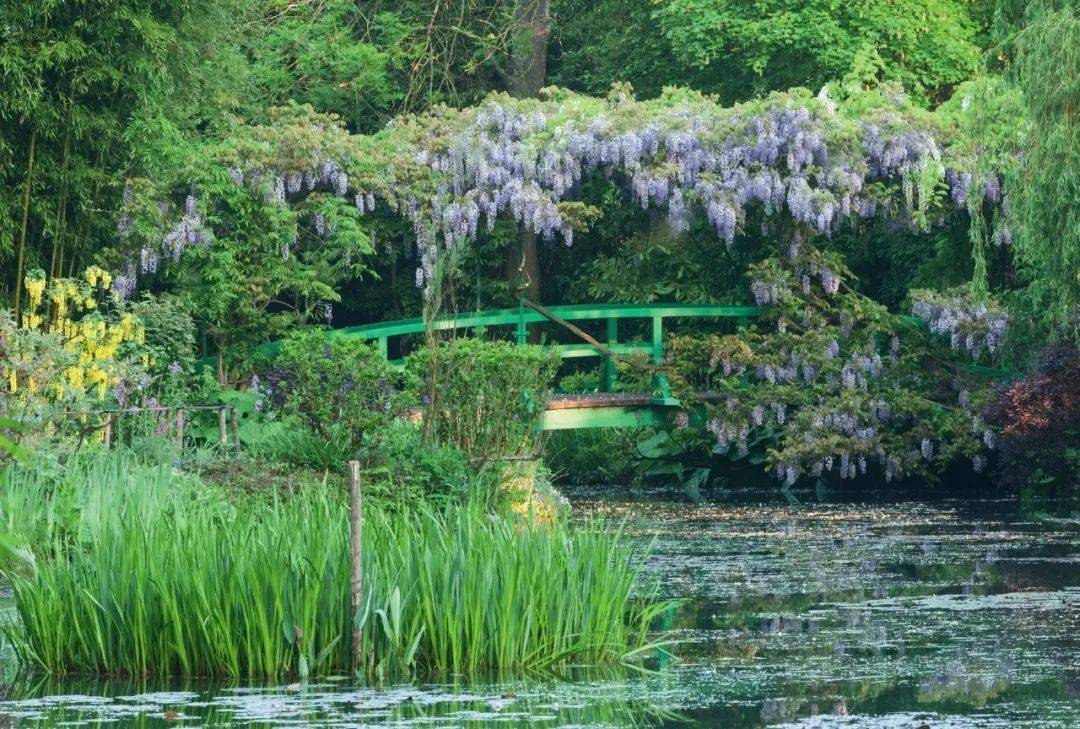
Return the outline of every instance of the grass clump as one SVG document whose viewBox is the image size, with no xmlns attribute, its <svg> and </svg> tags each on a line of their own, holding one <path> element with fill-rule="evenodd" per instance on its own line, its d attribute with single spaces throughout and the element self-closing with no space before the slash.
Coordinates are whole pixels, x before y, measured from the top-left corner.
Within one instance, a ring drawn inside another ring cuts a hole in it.
<svg viewBox="0 0 1080 729">
<path fill-rule="evenodd" d="M 20 662 L 52 673 L 85 672 L 114 675 L 277 677 L 354 671 L 378 677 L 430 671 L 544 666 L 562 662 L 598 663 L 621 660 L 647 646 L 649 623 L 665 606 L 650 598 L 633 600 L 639 573 L 620 536 L 598 523 L 572 529 L 563 523 L 535 530 L 512 518 L 493 516 L 477 505 L 388 512 L 372 507 L 364 513 L 364 611 L 358 618 L 364 633 L 365 665 L 351 665 L 347 507 L 343 492 L 324 482 L 285 498 L 244 498 L 186 477 L 178 480 L 156 467 L 127 458 L 108 468 L 94 463 L 75 464 L 64 491 L 80 504 L 78 524 L 55 528 L 46 520 L 38 522 L 38 556 L 28 568 L 8 570 L 19 619 L 4 628 Z M 17 469 L 5 475 L 7 492 L 24 494 L 40 485 Z M 41 493 L 47 511 L 56 490 Z"/>
</svg>

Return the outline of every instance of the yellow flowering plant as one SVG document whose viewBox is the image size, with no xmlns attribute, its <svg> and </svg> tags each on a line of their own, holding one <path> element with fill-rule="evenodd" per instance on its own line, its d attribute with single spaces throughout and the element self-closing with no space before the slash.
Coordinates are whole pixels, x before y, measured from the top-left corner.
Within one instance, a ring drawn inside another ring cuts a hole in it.
<svg viewBox="0 0 1080 729">
<path fill-rule="evenodd" d="M 21 410 L 24 415 L 40 417 L 53 406 L 62 405 L 67 411 L 109 406 L 112 390 L 123 381 L 142 377 L 149 356 L 138 347 L 146 338 L 140 321 L 130 313 L 114 308 L 108 295 L 112 280 L 110 273 L 92 265 L 80 278 L 55 278 L 49 281 L 42 270 L 29 271 L 25 280 L 26 300 L 21 322 L 16 322 L 10 313 L 0 312 L 0 391 L 8 405 L 0 408 L 0 415 Z"/>
</svg>

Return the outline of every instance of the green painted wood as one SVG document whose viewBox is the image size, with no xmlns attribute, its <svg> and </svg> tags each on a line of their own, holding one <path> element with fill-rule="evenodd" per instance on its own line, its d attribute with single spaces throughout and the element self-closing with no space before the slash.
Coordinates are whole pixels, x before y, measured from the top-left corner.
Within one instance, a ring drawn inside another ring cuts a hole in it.
<svg viewBox="0 0 1080 729">
<path fill-rule="evenodd" d="M 655 315 L 652 318 L 651 336 L 652 340 L 652 361 L 654 365 L 660 365 L 663 361 L 663 317 Z"/>
<path fill-rule="evenodd" d="M 611 357 L 605 357 L 602 376 L 601 387 L 601 391 L 606 392 L 614 392 L 616 387 L 617 371 L 617 362 Z M 613 348 L 617 346 L 618 338 L 618 318 L 609 318 L 606 323 L 607 345 L 609 349 L 614 352 Z"/>
<path fill-rule="evenodd" d="M 764 307 L 679 304 L 646 305 L 628 304 L 572 305 L 548 307 L 551 312 L 568 321 L 647 318 L 742 318 L 758 316 L 764 311 Z M 475 312 L 464 312 L 455 316 L 438 319 L 430 323 L 432 330 L 443 331 L 481 326 L 516 326 L 523 324 L 548 322 L 546 318 L 537 312 L 526 309 L 515 308 Z M 330 336 L 353 336 L 372 339 L 422 333 L 427 329 L 422 318 L 414 318 L 342 328 L 330 331 Z"/>
<path fill-rule="evenodd" d="M 527 322 L 526 317 L 526 309 L 523 297 L 519 297 L 519 302 L 517 315 L 516 336 L 517 345 L 523 345 L 527 344 L 528 338 Z M 522 260 L 524 260 L 524 254 L 522 254 Z"/>
<path fill-rule="evenodd" d="M 545 431 L 621 427 L 666 427 L 670 424 L 675 408 L 668 406 L 611 406 L 587 408 L 577 408 L 554 410 L 546 410 L 539 418 L 538 429 Z"/>
<path fill-rule="evenodd" d="M 605 355 L 590 344 L 582 343 L 580 344 L 558 345 L 548 345 L 548 348 L 557 351 L 565 359 L 571 358 L 602 357 L 608 359 Z M 616 354 L 627 355 L 638 353 L 652 353 L 651 345 L 643 344 L 625 343 L 623 344 L 609 345 L 609 349 Z"/>
</svg>

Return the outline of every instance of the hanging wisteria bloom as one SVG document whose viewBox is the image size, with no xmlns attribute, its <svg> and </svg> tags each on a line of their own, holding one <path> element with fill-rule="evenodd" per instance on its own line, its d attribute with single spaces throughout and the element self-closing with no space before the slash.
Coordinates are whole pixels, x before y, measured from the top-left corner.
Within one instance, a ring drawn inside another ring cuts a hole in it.
<svg viewBox="0 0 1080 729">
<path fill-rule="evenodd" d="M 951 348 L 965 350 L 975 358 L 984 352 L 992 354 L 998 352 L 1007 330 L 1008 316 L 1005 311 L 994 306 L 992 302 L 983 301 L 962 290 L 943 292 L 922 290 L 912 292 L 913 306 L 911 312 L 927 320 L 931 332 L 949 337 Z"/>
</svg>

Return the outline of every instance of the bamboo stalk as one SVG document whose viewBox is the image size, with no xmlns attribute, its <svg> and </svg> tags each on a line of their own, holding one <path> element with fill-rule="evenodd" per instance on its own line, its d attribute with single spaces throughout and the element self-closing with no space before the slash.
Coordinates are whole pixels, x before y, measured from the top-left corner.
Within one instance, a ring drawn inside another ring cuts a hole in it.
<svg viewBox="0 0 1080 729">
<path fill-rule="evenodd" d="M 21 326 L 22 304 L 21 298 L 24 274 L 26 243 L 29 215 L 29 211 L 35 159 L 36 141 L 36 128 L 31 133 L 27 173 L 24 196 L 22 221 L 16 271 L 15 304 L 15 314 L 16 326 Z"/>
<path fill-rule="evenodd" d="M 48 274 L 50 282 L 56 275 L 56 267 L 58 248 L 63 246 L 61 232 L 66 221 L 67 172 L 70 142 L 70 126 L 71 114 L 69 105 L 67 124 L 65 128 L 65 138 L 61 166 L 61 172 L 64 186 L 58 197 L 55 227 Z"/>
</svg>

